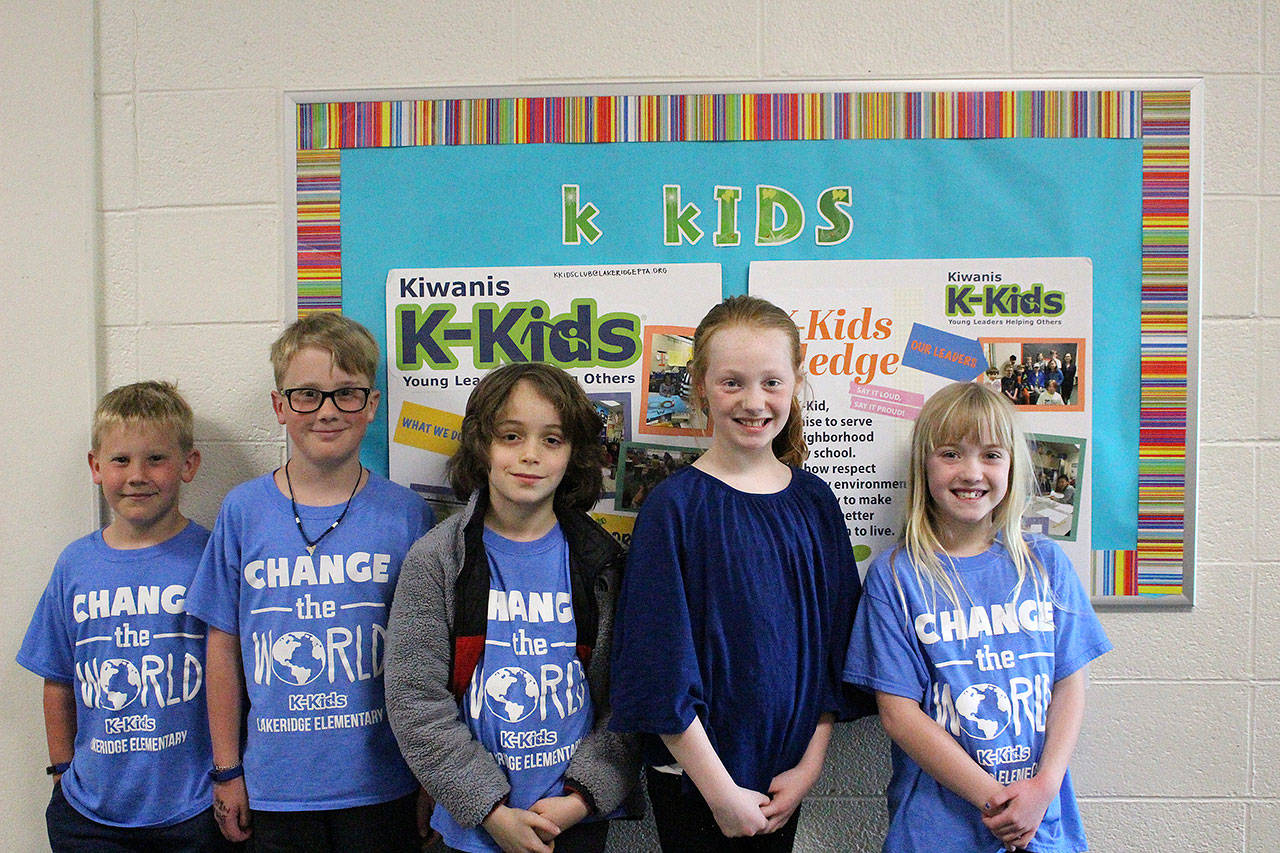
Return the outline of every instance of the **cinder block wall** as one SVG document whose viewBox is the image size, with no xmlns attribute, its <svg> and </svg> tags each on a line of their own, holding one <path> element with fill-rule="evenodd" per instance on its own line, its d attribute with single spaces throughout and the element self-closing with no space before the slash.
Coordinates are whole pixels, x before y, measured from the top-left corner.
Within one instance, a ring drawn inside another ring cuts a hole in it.
<svg viewBox="0 0 1280 853">
<path fill-rule="evenodd" d="M 209 524 L 228 486 L 280 463 L 284 442 L 267 405 L 266 347 L 291 311 L 288 90 L 596 82 L 978 77 L 1203 76 L 1206 80 L 1202 410 L 1200 465 L 1198 607 L 1192 612 L 1107 613 L 1102 618 L 1117 648 L 1093 669 L 1087 720 L 1074 766 L 1095 851 L 1280 850 L 1280 542 L 1272 509 L 1280 503 L 1280 393 L 1271 368 L 1280 357 L 1280 4 L 1273 0 L 1192 0 L 1186 3 L 1023 0 L 790 0 L 619 3 L 564 0 L 177 2 L 170 0 L 100 0 L 61 5 L 93 17 L 97 41 L 87 62 L 96 76 L 97 271 L 76 285 L 98 313 L 95 363 L 65 365 L 66 375 L 97 371 L 99 389 L 154 375 L 176 379 L 194 404 L 205 463 L 186 503 L 190 515 Z M 874 720 L 840 728 L 825 775 L 806 806 L 801 847 L 808 850 L 873 850 L 882 836 L 887 743 Z M 10 768 L 20 767 L 19 799 L 9 799 L 6 849 L 41 849 L 44 758 L 37 681 L 6 672 L 2 702 L 17 738 L 5 747 Z M 18 637 L 55 552 L 46 543 L 5 542 L 21 557 L 0 571 L 24 575 L 5 637 Z M 643 825 L 619 830 L 613 849 L 646 849 L 651 837 Z M 55 496 L 82 506 L 90 485 L 57 481 Z M 16 436 L 18 455 L 41 454 L 39 430 Z M 9 50 L 0 52 L 6 79 L 25 73 Z M 0 222 L 5 237 L 27 235 L 22 222 Z M 17 308 L 44 312 L 35 295 L 23 293 Z M 63 472 L 83 465 L 79 458 L 51 460 Z M 56 152 L 80 168 L 82 153 Z"/>
</svg>

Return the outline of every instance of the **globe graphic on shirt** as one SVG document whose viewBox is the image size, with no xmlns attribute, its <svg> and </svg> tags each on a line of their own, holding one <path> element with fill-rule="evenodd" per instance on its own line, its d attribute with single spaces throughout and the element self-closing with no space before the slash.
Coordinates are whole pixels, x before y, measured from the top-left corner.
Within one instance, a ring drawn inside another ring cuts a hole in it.
<svg viewBox="0 0 1280 853">
<path fill-rule="evenodd" d="M 504 667 L 487 676 L 484 687 L 486 705 L 492 713 L 509 723 L 515 723 L 524 719 L 535 709 L 539 695 L 538 683 L 530 673 L 518 667 Z"/>
<path fill-rule="evenodd" d="M 316 679 L 324 669 L 325 657 L 323 645 L 318 638 L 308 632 L 294 631 L 285 634 L 276 639 L 271 648 L 272 667 L 277 676 L 288 683 L 299 686 L 305 685 Z"/>
<path fill-rule="evenodd" d="M 98 682 L 100 689 L 100 705 L 114 711 L 119 711 L 131 704 L 139 694 L 141 686 L 140 672 L 132 662 L 121 659 L 108 659 L 100 665 L 98 673 Z"/>
<path fill-rule="evenodd" d="M 990 740 L 1000 735 L 1008 726 L 1011 720 L 1012 705 L 1008 696 L 1000 687 L 988 683 L 971 685 L 959 694 L 955 701 L 955 708 L 960 720 L 960 727 L 967 735 L 980 740 Z"/>
</svg>

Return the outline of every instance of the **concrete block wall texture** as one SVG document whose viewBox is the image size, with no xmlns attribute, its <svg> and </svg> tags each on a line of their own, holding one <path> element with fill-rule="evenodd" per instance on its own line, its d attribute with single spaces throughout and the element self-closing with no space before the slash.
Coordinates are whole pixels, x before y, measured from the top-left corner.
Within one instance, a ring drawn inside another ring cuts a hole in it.
<svg viewBox="0 0 1280 853">
<path fill-rule="evenodd" d="M 1280 359 L 1280 5 L 1276 0 L 1191 0 L 1187 3 L 1024 0 L 721 0 L 626 3 L 579 0 L 364 0 L 222 0 L 67 0 L 64 5 L 90 17 L 96 43 L 79 57 L 95 76 L 94 153 L 53 155 L 93 160 L 97 273 L 83 280 L 81 297 L 96 309 L 96 342 L 75 371 L 97 375 L 99 391 L 138 378 L 174 378 L 193 401 L 205 464 L 185 500 L 189 514 L 208 525 L 227 487 L 280 463 L 284 442 L 268 406 L 267 345 L 290 315 L 288 91 L 673 81 L 978 77 L 1203 76 L 1205 80 L 1203 339 L 1197 608 L 1184 612 L 1107 612 L 1102 618 L 1117 648 L 1093 668 L 1087 717 L 1073 769 L 1095 851 L 1280 850 L 1280 543 L 1273 510 L 1280 502 L 1280 388 L 1268 367 Z M 887 740 L 871 719 L 839 728 L 826 772 L 805 806 L 800 850 L 873 850 L 883 835 Z M 0 836 L 6 849 L 41 849 L 44 761 L 37 679 L 7 673 L 2 703 L 19 739 L 5 754 L 22 781 Z M 65 504 L 83 503 L 91 492 L 79 457 L 51 460 L 66 475 L 53 486 Z M 654 836 L 644 824 L 618 826 L 612 850 L 649 849 Z M 56 552 L 43 543 L 20 553 L 24 572 L 45 576 Z M 39 587 L 33 583 L 9 620 L 24 624 Z M 40 453 L 40 437 L 30 435 L 18 453 Z M 0 51 L 0 69 L 16 73 L 11 51 Z M 22 223 L 4 222 L 0 234 L 21 236 Z"/>
</svg>

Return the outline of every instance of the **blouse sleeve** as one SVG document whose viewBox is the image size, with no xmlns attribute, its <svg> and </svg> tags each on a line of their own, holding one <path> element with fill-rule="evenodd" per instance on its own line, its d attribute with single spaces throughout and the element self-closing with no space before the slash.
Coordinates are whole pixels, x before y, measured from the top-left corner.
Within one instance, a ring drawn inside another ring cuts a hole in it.
<svg viewBox="0 0 1280 853">
<path fill-rule="evenodd" d="M 661 486 L 646 500 L 635 525 L 617 609 L 611 677 L 613 713 L 610 725 L 614 731 L 678 735 L 686 730 L 696 716 L 706 718 L 705 696 L 695 651 L 685 579 L 684 510 Z"/>
</svg>

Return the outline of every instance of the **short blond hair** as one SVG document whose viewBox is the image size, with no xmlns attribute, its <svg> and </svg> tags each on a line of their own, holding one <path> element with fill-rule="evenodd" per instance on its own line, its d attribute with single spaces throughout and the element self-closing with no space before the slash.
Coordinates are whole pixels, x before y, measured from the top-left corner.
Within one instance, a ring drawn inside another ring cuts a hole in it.
<svg viewBox="0 0 1280 853">
<path fill-rule="evenodd" d="M 285 374 L 292 360 L 301 349 L 313 347 L 329 352 L 334 366 L 351 375 L 364 375 L 372 384 L 376 379 L 381 352 L 371 333 L 357 321 L 335 312 L 316 312 L 300 318 L 284 330 L 271 346 L 270 355 L 277 390 L 281 390 Z"/>
<path fill-rule="evenodd" d="M 194 421 L 192 409 L 172 383 L 160 381 L 142 381 L 115 388 L 103 396 L 95 411 L 91 436 L 91 446 L 95 452 L 99 450 L 103 433 L 110 428 L 125 425 L 151 424 L 171 430 L 182 452 L 189 453 L 194 447 Z"/>
</svg>

